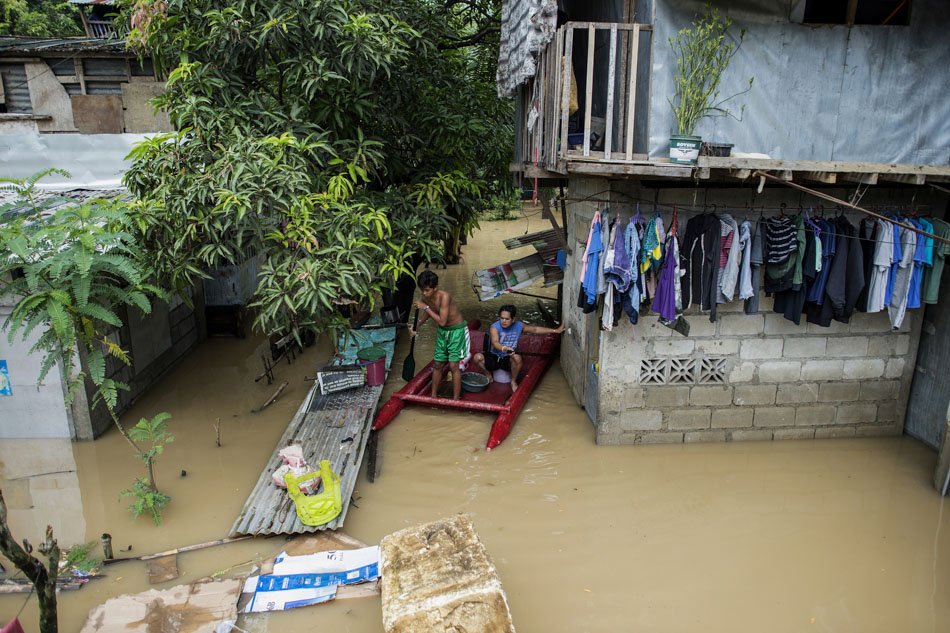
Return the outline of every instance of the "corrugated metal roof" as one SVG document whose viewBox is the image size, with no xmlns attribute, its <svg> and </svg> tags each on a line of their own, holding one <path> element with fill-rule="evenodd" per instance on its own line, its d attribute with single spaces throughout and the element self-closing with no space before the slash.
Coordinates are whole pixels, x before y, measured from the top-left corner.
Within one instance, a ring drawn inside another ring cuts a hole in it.
<svg viewBox="0 0 950 633">
<path fill-rule="evenodd" d="M 311 532 L 342 527 L 356 482 L 375 413 L 383 386 L 367 386 L 327 395 L 321 395 L 315 382 L 312 388 L 288 426 L 230 531 L 231 535 L 253 534 L 257 535 Z M 278 454 L 279 450 L 292 444 L 300 444 L 307 463 L 316 469 L 321 460 L 328 459 L 333 472 L 339 475 L 343 508 L 341 513 L 329 523 L 315 527 L 303 525 L 297 516 L 294 503 L 285 490 L 273 485 L 272 473 L 283 463 Z M 374 345 L 385 348 L 387 369 L 392 361 L 396 328 L 383 328 L 375 330 L 357 330 L 363 341 L 348 339 L 343 362 L 354 362 L 358 348 Z M 370 321 L 380 321 L 378 315 Z"/>
<path fill-rule="evenodd" d="M 543 260 L 544 282 L 545 287 L 563 282 L 563 271 L 556 263 L 556 254 L 562 247 L 555 230 L 547 230 L 504 240 L 504 244 L 509 250 L 528 245 L 533 245 Z"/>
<path fill-rule="evenodd" d="M 112 6 L 116 5 L 115 0 L 68 0 L 68 4 L 79 5 L 97 5 Z"/>
<path fill-rule="evenodd" d="M 87 38 L 34 38 L 3 36 L 0 40 L 0 56 L 13 56 L 27 54 L 36 55 L 49 52 L 95 52 L 117 54 L 125 54 L 131 57 L 136 54 L 128 49 L 124 40 Z"/>
<path fill-rule="evenodd" d="M 24 63 L 0 63 L 0 81 L 3 89 L 6 111 L 10 113 L 33 113 L 32 102 L 30 96 Z"/>
</svg>

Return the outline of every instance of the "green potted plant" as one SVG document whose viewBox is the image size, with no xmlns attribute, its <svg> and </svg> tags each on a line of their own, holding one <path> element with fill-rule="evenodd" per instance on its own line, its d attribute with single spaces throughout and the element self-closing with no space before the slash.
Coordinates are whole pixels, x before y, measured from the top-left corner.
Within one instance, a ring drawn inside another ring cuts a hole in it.
<svg viewBox="0 0 950 633">
<path fill-rule="evenodd" d="M 668 38 L 676 59 L 676 71 L 674 75 L 675 93 L 673 98 L 668 98 L 675 119 L 677 133 L 671 135 L 670 152 L 670 162 L 692 165 L 696 162 L 702 142 L 701 138 L 693 135 L 697 123 L 705 117 L 730 115 L 740 121 L 745 105 L 740 110 L 740 116 L 736 117 L 723 106 L 725 102 L 750 90 L 755 78 L 750 78 L 747 89 L 720 100 L 719 87 L 723 73 L 744 39 L 745 29 L 740 30 L 738 41 L 727 37 L 727 31 L 732 24 L 732 20 L 707 4 L 704 14 L 695 18 L 690 28 L 681 29 L 675 38 Z"/>
</svg>

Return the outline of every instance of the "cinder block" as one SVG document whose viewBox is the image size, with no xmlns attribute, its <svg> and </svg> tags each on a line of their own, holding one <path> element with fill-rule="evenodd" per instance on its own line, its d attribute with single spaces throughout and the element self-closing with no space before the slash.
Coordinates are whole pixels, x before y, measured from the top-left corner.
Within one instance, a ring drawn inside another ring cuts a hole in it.
<svg viewBox="0 0 950 633">
<path fill-rule="evenodd" d="M 748 315 L 744 314 L 728 314 L 724 315 L 720 318 L 719 331 L 720 336 L 748 336 L 762 334 L 764 330 L 764 315 L 759 314 L 755 315 Z"/>
<path fill-rule="evenodd" d="M 800 380 L 801 363 L 796 361 L 774 361 L 760 363 L 758 374 L 760 382 L 794 382 Z"/>
<path fill-rule="evenodd" d="M 718 355 L 725 356 L 737 354 L 739 349 L 739 339 L 727 339 L 718 338 L 714 339 L 696 340 L 696 349 L 708 355 Z"/>
<path fill-rule="evenodd" d="M 841 380 L 843 373 L 843 360 L 812 360 L 806 361 L 802 368 L 801 377 L 802 380 Z"/>
<path fill-rule="evenodd" d="M 815 434 L 815 439 L 829 439 L 855 437 L 855 427 L 846 426 L 841 427 L 827 427 L 817 428 Z"/>
<path fill-rule="evenodd" d="M 653 433 L 637 433 L 635 443 L 642 444 L 668 444 L 672 443 L 677 444 L 683 443 L 684 433 L 666 432 L 657 432 Z"/>
<path fill-rule="evenodd" d="M 751 408 L 727 408 L 725 409 L 716 409 L 712 411 L 711 426 L 714 429 L 721 429 L 751 427 L 753 426 L 753 414 L 754 410 Z"/>
<path fill-rule="evenodd" d="M 794 426 L 795 423 L 796 411 L 795 407 L 756 407 L 753 424 L 756 427 Z"/>
<path fill-rule="evenodd" d="M 819 388 L 819 395 L 818 400 L 821 402 L 847 402 L 857 400 L 859 397 L 860 383 L 832 382 L 834 383 L 822 383 Z"/>
<path fill-rule="evenodd" d="M 796 418 L 796 425 L 801 427 L 808 426 L 812 427 L 830 425 L 834 424 L 837 410 L 836 406 L 821 405 L 817 406 L 803 406 L 797 407 Z"/>
<path fill-rule="evenodd" d="M 619 424 L 618 427 L 610 432 L 602 432 L 602 429 L 598 427 L 595 441 L 597 445 L 611 446 L 623 444 L 634 444 L 635 434 L 633 433 L 625 433 L 619 430 Z M 623 439 L 627 437 L 631 438 L 627 443 Z"/>
<path fill-rule="evenodd" d="M 736 364 L 734 368 L 730 371 L 729 378 L 729 383 L 733 384 L 752 381 L 756 367 L 756 364 L 752 362 L 742 362 Z"/>
<path fill-rule="evenodd" d="M 793 429 L 776 429 L 773 433 L 773 440 L 802 440 L 813 439 L 815 434 L 815 428 L 795 428 Z"/>
<path fill-rule="evenodd" d="M 685 443 L 697 443 L 720 442 L 726 442 L 726 432 L 719 430 L 706 430 L 704 431 L 694 431 L 685 433 Z"/>
<path fill-rule="evenodd" d="M 890 335 L 873 336 L 869 338 L 869 342 L 868 355 L 881 357 L 898 356 L 903 356 L 909 352 L 910 338 L 908 334 L 888 334 Z"/>
<path fill-rule="evenodd" d="M 892 400 L 897 398 L 900 392 L 901 382 L 897 380 L 875 380 L 861 383 L 860 396 L 860 400 L 864 401 L 883 400 Z"/>
<path fill-rule="evenodd" d="M 850 324 L 832 320 L 829 326 L 821 326 L 813 323 L 809 323 L 806 330 L 808 334 L 847 334 L 850 330 Z"/>
<path fill-rule="evenodd" d="M 658 430 L 662 428 L 662 423 L 663 415 L 661 411 L 649 409 L 632 409 L 621 413 L 619 426 L 622 431 L 653 430 Z"/>
<path fill-rule="evenodd" d="M 776 396 L 776 385 L 742 385 L 736 387 L 734 401 L 736 405 L 753 405 L 774 404 Z"/>
<path fill-rule="evenodd" d="M 767 339 L 751 338 L 742 340 L 740 347 L 740 357 L 744 359 L 773 359 L 781 357 L 784 339 L 776 338 Z"/>
<path fill-rule="evenodd" d="M 717 331 L 717 323 L 709 321 L 709 316 L 698 314 L 685 317 L 690 326 L 690 338 L 703 337 L 711 337 L 716 335 Z"/>
<path fill-rule="evenodd" d="M 878 358 L 866 358 L 868 359 L 845 360 L 843 371 L 843 379 L 862 379 L 879 378 L 885 373 L 885 361 Z"/>
<path fill-rule="evenodd" d="M 905 358 L 892 358 L 887 361 L 884 377 L 889 378 L 900 378 L 903 374 L 905 366 Z"/>
<path fill-rule="evenodd" d="M 688 405 L 689 397 L 689 386 L 648 386 L 644 388 L 645 394 L 644 402 L 647 407 L 683 407 Z"/>
<path fill-rule="evenodd" d="M 624 392 L 624 406 L 627 408 L 641 408 L 644 404 L 644 389 L 640 386 L 627 386 Z"/>
<path fill-rule="evenodd" d="M 776 313 L 769 313 L 765 315 L 765 333 L 768 335 L 793 335 L 798 334 L 802 335 L 806 333 L 806 323 L 804 320 L 798 325 L 784 317 L 784 315 Z"/>
<path fill-rule="evenodd" d="M 850 332 L 855 333 L 884 332 L 890 332 L 891 328 L 888 313 L 885 309 L 884 311 L 873 313 L 854 312 L 851 319 L 850 326 Z"/>
<path fill-rule="evenodd" d="M 787 358 L 810 358 L 821 357 L 825 355 L 826 349 L 827 338 L 823 337 L 795 337 L 785 339 L 783 355 Z"/>
<path fill-rule="evenodd" d="M 858 357 L 867 356 L 869 340 L 867 336 L 849 336 L 845 337 L 829 337 L 826 348 L 826 355 L 830 357 Z"/>
<path fill-rule="evenodd" d="M 727 432 L 727 441 L 772 441 L 772 431 L 769 429 L 753 429 L 751 430 L 735 430 Z"/>
<path fill-rule="evenodd" d="M 711 413 L 709 409 L 678 409 L 668 413 L 668 428 L 671 430 L 687 430 L 707 428 L 710 426 L 710 421 Z"/>
<path fill-rule="evenodd" d="M 899 417 L 898 402 L 894 400 L 889 402 L 885 402 L 878 405 L 877 420 L 879 423 L 892 422 L 899 422 Z"/>
<path fill-rule="evenodd" d="M 724 386 L 696 386 L 691 389 L 690 394 L 690 406 L 705 406 L 709 405 L 716 406 L 721 406 L 731 404 L 733 396 L 732 387 Z"/>
<path fill-rule="evenodd" d="M 840 405 L 838 408 L 835 423 L 839 425 L 846 424 L 866 424 L 875 422 L 877 415 L 877 405 L 871 404 L 852 404 L 850 405 Z"/>
<path fill-rule="evenodd" d="M 775 402 L 778 404 L 793 404 L 812 403 L 817 401 L 819 388 L 817 383 L 791 383 L 778 385 L 778 391 Z"/>
<path fill-rule="evenodd" d="M 898 425 L 892 424 L 887 424 L 885 425 L 879 424 L 873 425 L 865 425 L 856 427 L 855 434 L 858 437 L 871 437 L 888 436 L 901 435 L 901 429 Z"/>
<path fill-rule="evenodd" d="M 670 338 L 652 342 L 654 354 L 661 356 L 669 355 L 680 356 L 691 354 L 695 347 L 695 342 L 691 340 L 680 338 Z"/>
<path fill-rule="evenodd" d="M 671 336 L 673 331 L 671 328 L 661 325 L 658 321 L 659 317 L 647 315 L 640 317 L 636 327 L 637 337 L 642 337 L 646 340 L 661 338 L 667 338 Z"/>
</svg>

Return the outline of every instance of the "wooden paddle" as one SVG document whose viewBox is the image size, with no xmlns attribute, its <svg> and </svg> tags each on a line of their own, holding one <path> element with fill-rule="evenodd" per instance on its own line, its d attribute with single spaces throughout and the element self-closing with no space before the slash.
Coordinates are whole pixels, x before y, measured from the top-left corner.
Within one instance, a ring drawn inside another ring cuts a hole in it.
<svg viewBox="0 0 950 633">
<path fill-rule="evenodd" d="M 411 380 L 415 375 L 414 346 L 416 338 L 414 335 L 411 341 L 409 353 L 405 360 L 403 365 L 402 376 L 403 380 L 407 382 Z M 413 330 L 415 331 L 418 323 L 419 309 L 417 308 L 414 315 Z"/>
</svg>

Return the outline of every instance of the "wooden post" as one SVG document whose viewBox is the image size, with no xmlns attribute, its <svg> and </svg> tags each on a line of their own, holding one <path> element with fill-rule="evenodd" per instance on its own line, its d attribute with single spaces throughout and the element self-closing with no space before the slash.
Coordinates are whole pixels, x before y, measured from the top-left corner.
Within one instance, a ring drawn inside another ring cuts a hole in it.
<svg viewBox="0 0 950 633">
<path fill-rule="evenodd" d="M 563 67 L 562 92 L 561 127 L 561 146 L 557 156 L 564 156 L 568 147 L 568 120 L 570 112 L 571 75 L 572 67 L 573 41 L 573 28 L 568 25 L 567 30 L 564 54 L 561 63 Z"/>
<path fill-rule="evenodd" d="M 617 25 L 611 23 L 610 36 L 607 94 L 607 100 L 605 117 L 604 140 L 604 159 L 609 161 L 611 157 L 613 132 L 614 86 L 616 70 Z"/>
<path fill-rule="evenodd" d="M 545 218 L 549 220 L 554 228 L 559 241 L 566 254 L 571 254 L 571 251 L 567 244 L 563 231 L 559 228 L 553 215 L 550 209 L 549 203 L 546 196 L 542 196 L 542 212 Z"/>
<path fill-rule="evenodd" d="M 586 73 L 585 88 L 586 86 L 585 94 L 584 142 L 583 153 L 584 156 L 590 156 L 591 119 L 592 97 L 594 79 L 593 75 L 594 69 L 595 41 L 596 32 L 593 23 L 588 25 L 588 43 Z"/>
<path fill-rule="evenodd" d="M 638 56 L 640 25 L 635 23 L 632 35 L 632 41 L 630 47 L 629 77 L 627 107 L 626 124 L 626 139 L 625 156 L 626 160 L 632 160 L 633 156 L 633 138 L 636 98 L 637 64 Z"/>
</svg>

